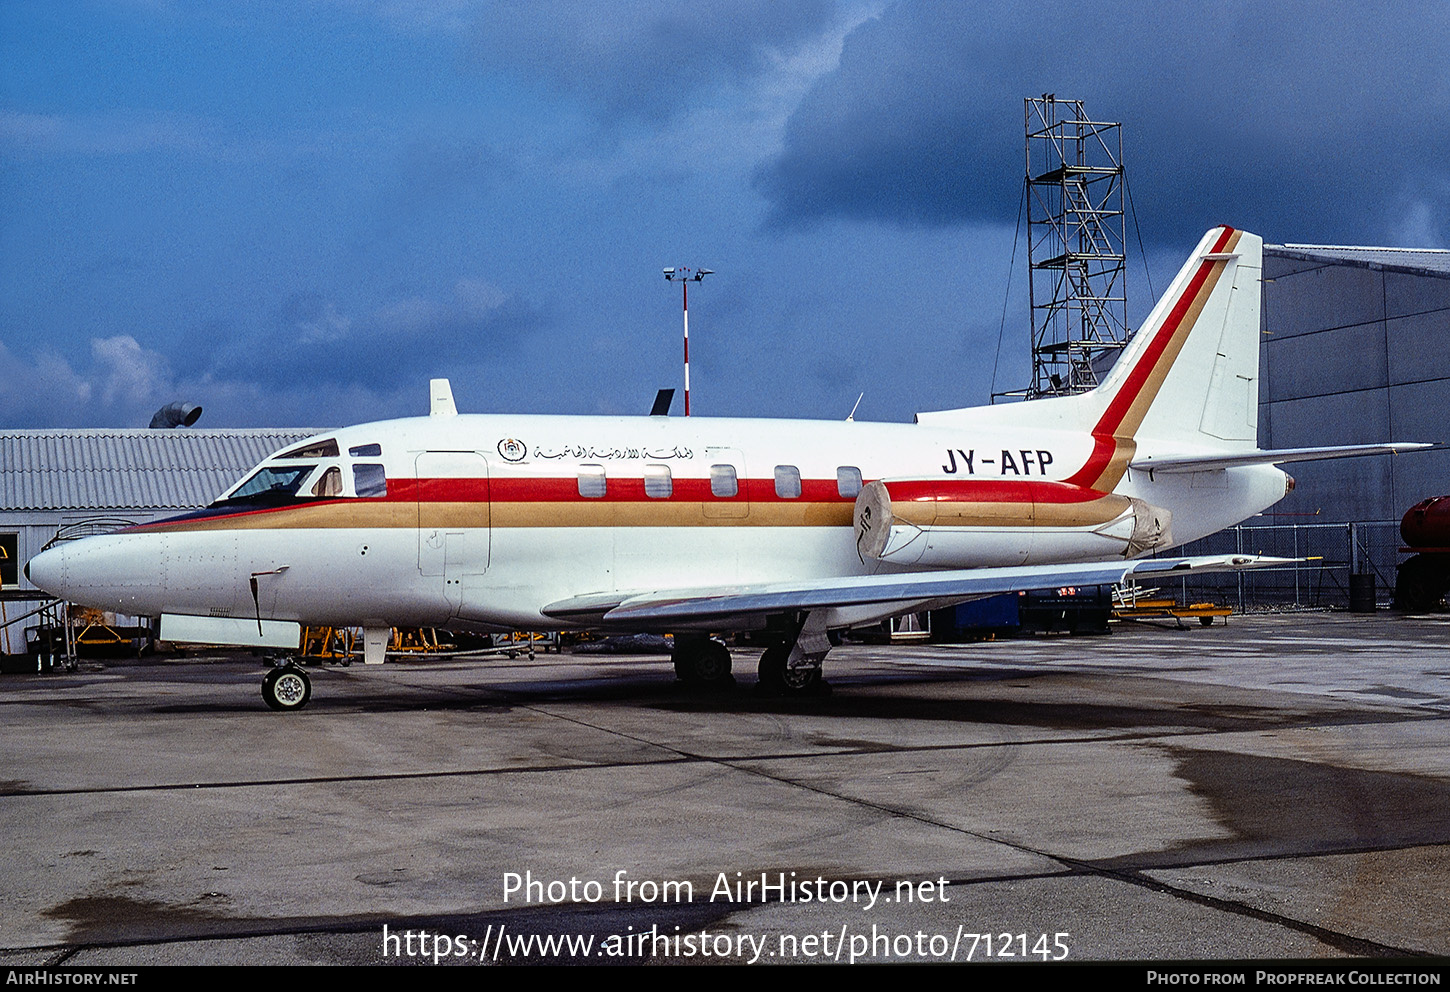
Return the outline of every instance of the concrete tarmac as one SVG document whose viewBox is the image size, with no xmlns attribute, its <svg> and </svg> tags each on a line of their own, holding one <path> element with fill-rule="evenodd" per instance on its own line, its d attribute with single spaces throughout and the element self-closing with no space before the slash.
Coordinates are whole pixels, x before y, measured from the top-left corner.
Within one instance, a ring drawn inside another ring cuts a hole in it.
<svg viewBox="0 0 1450 992">
<path fill-rule="evenodd" d="M 735 651 L 736 690 L 705 696 L 676 683 L 667 656 L 542 655 L 535 659 L 408 661 L 313 669 L 313 700 L 301 713 L 270 713 L 260 698 L 261 665 L 237 656 L 84 664 L 76 674 L 0 676 L 0 868 L 0 964 L 15 965 L 577 962 L 1147 960 L 1445 956 L 1450 948 L 1450 617 L 1306 613 L 1235 618 L 1210 628 L 1120 624 L 1108 637 L 1045 637 L 969 645 L 843 646 L 827 658 L 828 698 L 764 699 L 752 692 L 757 652 Z"/>
</svg>

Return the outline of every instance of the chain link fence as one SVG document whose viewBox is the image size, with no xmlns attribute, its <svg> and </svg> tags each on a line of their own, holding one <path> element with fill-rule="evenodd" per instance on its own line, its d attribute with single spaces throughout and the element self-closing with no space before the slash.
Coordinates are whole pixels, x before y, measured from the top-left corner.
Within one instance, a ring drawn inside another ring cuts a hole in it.
<svg viewBox="0 0 1450 992">
<path fill-rule="evenodd" d="M 1165 594 L 1176 594 L 1182 603 L 1211 601 L 1233 605 L 1238 612 L 1266 609 L 1349 607 L 1352 575 L 1373 575 L 1376 605 L 1387 606 L 1393 597 L 1401 544 L 1398 521 L 1376 521 L 1372 522 L 1241 525 L 1173 550 L 1172 556 L 1211 555 L 1235 553 L 1306 559 L 1290 566 L 1185 577 L 1159 587 Z"/>
</svg>

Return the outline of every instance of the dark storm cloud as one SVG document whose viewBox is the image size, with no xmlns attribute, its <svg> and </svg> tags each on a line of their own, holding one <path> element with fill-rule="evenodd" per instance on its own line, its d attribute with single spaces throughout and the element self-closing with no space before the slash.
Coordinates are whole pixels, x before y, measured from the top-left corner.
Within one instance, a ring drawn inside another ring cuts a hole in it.
<svg viewBox="0 0 1450 992">
<path fill-rule="evenodd" d="M 239 367 L 247 370 L 247 379 L 263 389 L 282 387 L 308 389 L 322 380 L 343 386 L 382 389 L 404 382 L 424 381 L 434 371 L 466 358 L 515 353 L 549 319 L 541 309 L 482 280 L 460 279 L 446 292 L 397 297 L 377 308 L 354 315 L 349 308 L 314 292 L 296 293 L 283 300 L 263 326 L 254 329 L 214 326 L 208 330 L 211 343 L 202 365 L 185 371 L 195 377 L 234 378 Z"/>
<path fill-rule="evenodd" d="M 569 0 L 536 0 L 527 4 L 500 0 L 487 6 L 474 27 L 474 54 L 484 67 L 543 81 L 603 109 L 611 116 L 661 120 L 687 108 L 689 99 L 708 85 L 739 82 L 769 64 L 777 54 L 787 53 L 823 32 L 835 19 L 835 4 L 829 0 L 722 0 L 701 4 L 663 4 L 648 0 L 585 6 Z"/>
<path fill-rule="evenodd" d="M 788 122 L 782 152 L 757 170 L 756 187 L 771 201 L 773 225 L 799 228 L 836 216 L 914 225 L 942 225 L 976 221 L 1012 222 L 1016 215 L 1023 167 L 1023 98 L 1049 92 L 1084 100 L 1090 116 L 1123 122 L 1129 180 L 1146 236 L 1179 240 L 1220 221 L 1255 228 L 1273 239 L 1338 241 L 1387 236 L 1410 215 L 1430 213 L 1432 229 L 1450 230 L 1450 6 L 1437 2 L 1353 4 L 1229 2 L 1212 5 L 1129 2 L 1010 7 L 942 0 L 900 2 L 847 37 L 838 69 L 819 80 Z"/>
</svg>

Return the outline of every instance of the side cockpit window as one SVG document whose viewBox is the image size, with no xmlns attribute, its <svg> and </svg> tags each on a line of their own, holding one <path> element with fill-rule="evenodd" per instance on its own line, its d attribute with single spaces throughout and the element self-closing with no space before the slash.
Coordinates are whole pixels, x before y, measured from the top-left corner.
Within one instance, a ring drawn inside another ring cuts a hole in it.
<svg viewBox="0 0 1450 992">
<path fill-rule="evenodd" d="M 318 497 L 337 497 L 342 495 L 342 475 L 339 467 L 333 466 L 327 468 L 311 488 L 311 495 Z"/>
<path fill-rule="evenodd" d="M 359 497 L 372 497 L 385 496 L 387 492 L 386 479 L 383 466 L 379 464 L 362 463 L 353 466 L 353 476 L 355 495 Z"/>
<path fill-rule="evenodd" d="M 381 446 L 377 443 L 370 443 L 361 445 L 351 446 L 348 450 L 348 454 L 353 457 L 370 457 L 374 458 L 381 457 Z"/>
</svg>

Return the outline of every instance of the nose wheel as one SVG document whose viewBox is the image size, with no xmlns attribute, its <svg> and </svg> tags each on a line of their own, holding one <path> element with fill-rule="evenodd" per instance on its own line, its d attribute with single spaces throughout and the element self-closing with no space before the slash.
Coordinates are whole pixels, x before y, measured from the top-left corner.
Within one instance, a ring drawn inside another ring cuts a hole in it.
<svg viewBox="0 0 1450 992">
<path fill-rule="evenodd" d="M 262 695 L 269 708 L 280 711 L 298 710 L 305 706 L 310 698 L 311 687 L 309 678 L 302 668 L 289 661 L 281 666 L 271 669 L 264 678 L 262 686 Z"/>
</svg>

